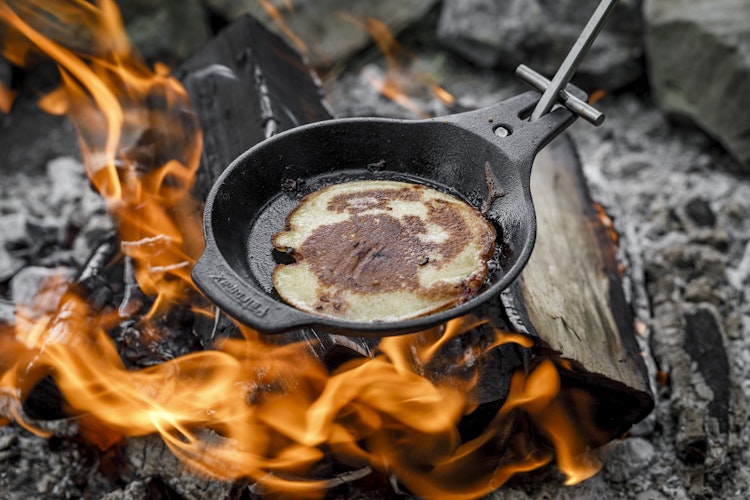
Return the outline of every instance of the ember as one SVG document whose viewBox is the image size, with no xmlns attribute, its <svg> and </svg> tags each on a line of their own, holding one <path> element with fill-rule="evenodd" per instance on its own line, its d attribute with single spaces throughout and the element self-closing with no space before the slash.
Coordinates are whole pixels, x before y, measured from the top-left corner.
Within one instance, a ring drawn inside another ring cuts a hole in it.
<svg viewBox="0 0 750 500">
<path fill-rule="evenodd" d="M 574 376 L 575 367 L 558 359 L 529 336 L 512 332 L 490 308 L 417 334 L 384 339 L 368 354 L 331 367 L 314 350 L 325 339 L 296 341 L 293 336 L 280 340 L 237 325 L 238 337 L 215 339 L 209 349 L 183 354 L 145 368 L 127 366 L 112 335 L 126 321 L 143 337 L 168 336 L 174 310 L 187 310 L 196 317 L 218 322 L 216 310 L 198 293 L 189 276 L 201 248 L 201 204 L 189 195 L 199 171 L 202 135 L 186 91 L 163 65 L 146 66 L 129 47 L 114 1 L 31 1 L 20 6 L 0 0 L 0 19 L 8 30 L 2 55 L 20 67 L 31 53 L 42 53 L 56 62 L 63 84 L 39 102 L 47 112 L 66 114 L 76 126 L 89 179 L 104 199 L 117 225 L 120 257 L 132 267 L 136 282 L 118 307 L 95 307 L 83 291 L 70 286 L 52 311 L 41 293 L 35 308 L 17 310 L 14 327 L 0 330 L 0 411 L 6 423 L 15 422 L 44 437 L 51 435 L 24 413 L 24 401 L 42 379 L 50 375 L 62 395 L 68 415 L 82 416 L 79 431 L 105 451 L 122 439 L 156 433 L 190 470 L 226 481 L 249 479 L 257 492 L 323 496 L 337 474 L 372 470 L 418 496 L 449 498 L 477 497 L 493 491 L 514 475 L 555 462 L 570 485 L 591 477 L 602 467 L 592 450 L 613 438 L 622 429 L 600 429 L 593 395 L 562 380 Z M 44 29 L 49 19 L 76 24 L 91 42 L 85 52 L 75 51 Z M 487 387 L 489 378 L 501 377 L 507 371 L 507 388 Z M 520 361 L 497 368 L 506 353 Z M 483 422 L 468 431 L 465 422 L 473 417 Z M 0 98 L 12 95 L 0 87 Z"/>
</svg>

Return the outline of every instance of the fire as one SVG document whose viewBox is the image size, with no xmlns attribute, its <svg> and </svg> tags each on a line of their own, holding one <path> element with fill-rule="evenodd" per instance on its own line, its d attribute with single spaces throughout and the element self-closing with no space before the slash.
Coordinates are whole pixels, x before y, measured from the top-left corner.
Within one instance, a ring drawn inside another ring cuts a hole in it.
<svg viewBox="0 0 750 500">
<path fill-rule="evenodd" d="M 9 113 L 15 96 L 14 92 L 7 88 L 0 81 L 0 111 L 4 113 Z"/>
<path fill-rule="evenodd" d="M 317 497 L 335 482 L 317 472 L 332 462 L 343 470 L 374 470 L 393 477 L 416 495 L 445 498 L 478 497 L 497 488 L 515 474 L 540 467 L 555 459 L 571 484 L 594 474 L 600 465 L 590 460 L 585 429 L 569 414 L 560 381 L 560 368 L 548 360 L 538 360 L 513 374 L 506 402 L 477 437 L 461 438 L 460 421 L 483 404 L 476 392 L 485 360 L 504 344 L 533 349 L 530 338 L 500 330 L 486 318 L 464 317 L 427 331 L 382 340 L 373 357 L 353 360 L 330 372 L 305 342 L 283 344 L 239 325 L 244 338 L 218 340 L 211 349 L 182 356 L 136 371 L 125 366 L 109 333 L 124 319 L 133 319 L 142 331 L 158 335 L 160 318 L 173 307 L 188 307 L 197 314 L 211 314 L 189 278 L 202 239 L 200 207 L 189 195 L 201 151 L 201 132 L 185 91 L 161 64 L 150 69 L 136 57 L 126 38 L 113 0 L 88 1 L 36 0 L 17 5 L 0 0 L 0 21 L 9 28 L 2 53 L 15 64 L 22 64 L 30 52 L 42 52 L 59 64 L 62 85 L 39 103 L 48 112 L 67 114 L 79 130 L 82 154 L 92 183 L 106 200 L 118 225 L 122 257 L 134 267 L 137 286 L 152 302 L 98 313 L 71 287 L 51 310 L 43 297 L 30 309 L 19 308 L 15 326 L 0 333 L 0 424 L 13 421 L 42 436 L 48 435 L 24 415 L 22 403 L 31 390 L 44 376 L 52 376 L 64 397 L 69 414 L 79 416 L 82 436 L 91 436 L 103 450 L 124 438 L 158 433 L 176 456 L 194 471 L 224 480 L 251 478 L 263 491 Z M 92 42 L 86 52 L 78 52 L 40 32 L 50 20 L 79 23 Z M 445 353 L 453 348 L 454 358 L 444 362 Z"/>
<path fill-rule="evenodd" d="M 261 6 L 275 23 L 279 29 L 293 44 L 300 53 L 305 54 L 308 50 L 307 46 L 288 26 L 282 14 L 277 7 L 272 4 L 269 0 L 257 0 Z M 285 0 L 285 6 L 288 11 L 293 11 L 293 7 L 290 0 Z"/>
<path fill-rule="evenodd" d="M 428 89 L 432 96 L 436 98 L 445 105 L 449 106 L 454 103 L 454 98 L 450 93 L 432 81 L 427 74 L 408 70 L 406 66 L 408 62 L 414 59 L 414 55 L 405 48 L 398 42 L 385 24 L 377 19 L 370 17 L 361 20 L 346 13 L 338 13 L 338 17 L 357 26 L 366 31 L 376 43 L 386 59 L 387 70 L 384 76 L 372 66 L 365 67 L 362 72 L 362 77 L 375 89 L 386 98 L 398 104 L 418 116 L 426 117 L 428 115 L 421 104 L 409 94 Z M 422 88 L 414 89 L 415 85 Z"/>
</svg>

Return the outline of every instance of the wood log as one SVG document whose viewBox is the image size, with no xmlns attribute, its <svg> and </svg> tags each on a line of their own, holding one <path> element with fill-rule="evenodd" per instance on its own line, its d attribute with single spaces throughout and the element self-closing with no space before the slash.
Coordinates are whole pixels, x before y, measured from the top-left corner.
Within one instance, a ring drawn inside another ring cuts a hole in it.
<svg viewBox="0 0 750 500">
<path fill-rule="evenodd" d="M 299 55 L 252 17 L 245 16 L 229 26 L 201 50 L 183 64 L 177 74 L 187 90 L 204 130 L 204 141 L 201 165 L 194 194 L 197 199 L 203 200 L 216 179 L 233 160 L 251 146 L 279 132 L 304 124 L 331 118 L 322 96 L 317 80 Z"/>
<path fill-rule="evenodd" d="M 611 431 L 616 434 L 624 432 L 630 425 L 642 419 L 652 410 L 654 402 L 646 368 L 637 342 L 634 318 L 624 294 L 616 238 L 604 212 L 591 198 L 578 157 L 569 138 L 563 136 L 554 141 L 538 154 L 532 170 L 531 189 L 537 216 L 538 228 L 536 244 L 530 260 L 520 277 L 502 296 L 515 328 L 533 336 L 553 352 L 554 357 L 569 362 L 570 369 L 562 371 L 569 384 L 585 386 L 602 403 L 600 421 L 619 422 Z"/>
</svg>

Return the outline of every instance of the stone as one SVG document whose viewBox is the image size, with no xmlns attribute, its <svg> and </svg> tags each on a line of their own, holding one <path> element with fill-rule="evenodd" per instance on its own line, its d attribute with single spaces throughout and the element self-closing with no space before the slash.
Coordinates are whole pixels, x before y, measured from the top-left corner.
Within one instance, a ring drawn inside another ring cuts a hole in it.
<svg viewBox="0 0 750 500">
<path fill-rule="evenodd" d="M 159 60 L 171 64 L 175 64 L 195 52 L 211 38 L 211 28 L 200 0 L 127 0 L 119 2 L 127 33 L 131 41 L 145 59 L 151 61 Z"/>
<path fill-rule="evenodd" d="M 444 0 L 438 26 L 438 37 L 445 46 L 456 51 L 478 66 L 514 69 L 522 63 L 551 78 L 580 34 L 598 4 L 599 0 Z M 642 23 L 640 14 L 641 0 L 624 0 L 619 2 L 577 72 L 575 81 L 584 87 L 616 89 L 634 81 L 643 75 L 642 58 Z"/>
<path fill-rule="evenodd" d="M 720 8 L 711 0 L 644 0 L 645 45 L 650 83 L 660 107 L 673 115 L 688 118 L 717 140 L 741 163 L 750 168 L 750 103 L 750 28 L 750 0 L 724 0 Z"/>
<path fill-rule="evenodd" d="M 363 24 L 367 18 L 373 18 L 381 22 L 394 34 L 421 19 L 436 4 L 437 0 L 382 0 L 375 2 L 352 2 L 348 0 L 318 0 L 314 2 L 307 0 L 204 0 L 209 8 L 229 20 L 233 20 L 245 14 L 252 14 L 270 29 L 285 38 L 299 52 L 306 56 L 310 64 L 317 69 L 329 68 L 374 43 Z"/>
</svg>

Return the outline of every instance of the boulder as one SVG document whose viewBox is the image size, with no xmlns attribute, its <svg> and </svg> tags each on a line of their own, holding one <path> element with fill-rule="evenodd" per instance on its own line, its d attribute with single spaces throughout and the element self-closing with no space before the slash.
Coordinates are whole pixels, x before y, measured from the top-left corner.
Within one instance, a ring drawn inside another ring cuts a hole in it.
<svg viewBox="0 0 750 500">
<path fill-rule="evenodd" d="M 719 3 L 714 0 L 645 0 L 644 9 L 646 50 L 649 78 L 653 91 L 660 106 L 669 113 L 687 117 L 720 142 L 741 163 L 750 168 L 750 68 L 750 0 L 723 0 Z"/>
<path fill-rule="evenodd" d="M 146 60 L 153 61 L 158 60 L 173 65 L 191 55 L 204 45 L 212 36 L 210 24 L 200 0 L 123 0 L 119 2 L 124 23 L 129 37 L 140 53 Z"/>
<path fill-rule="evenodd" d="M 267 0 L 203 0 L 210 10 L 230 21 L 248 13 L 257 18 L 273 31 L 279 34 L 308 58 L 309 63 L 316 69 L 328 68 L 372 44 L 372 38 L 362 24 L 367 18 L 374 18 L 381 22 L 394 34 L 424 17 L 437 0 L 382 0 L 371 2 L 353 2 L 348 0 Z"/>
<path fill-rule="evenodd" d="M 599 3 L 599 0 L 444 0 L 438 24 L 438 38 L 448 48 L 454 50 L 481 67 L 494 67 L 513 69 L 522 63 L 551 78 L 576 40 Z M 643 74 L 641 0 L 620 0 L 577 72 L 575 81 L 585 87 L 615 89 L 639 79 Z"/>
</svg>

